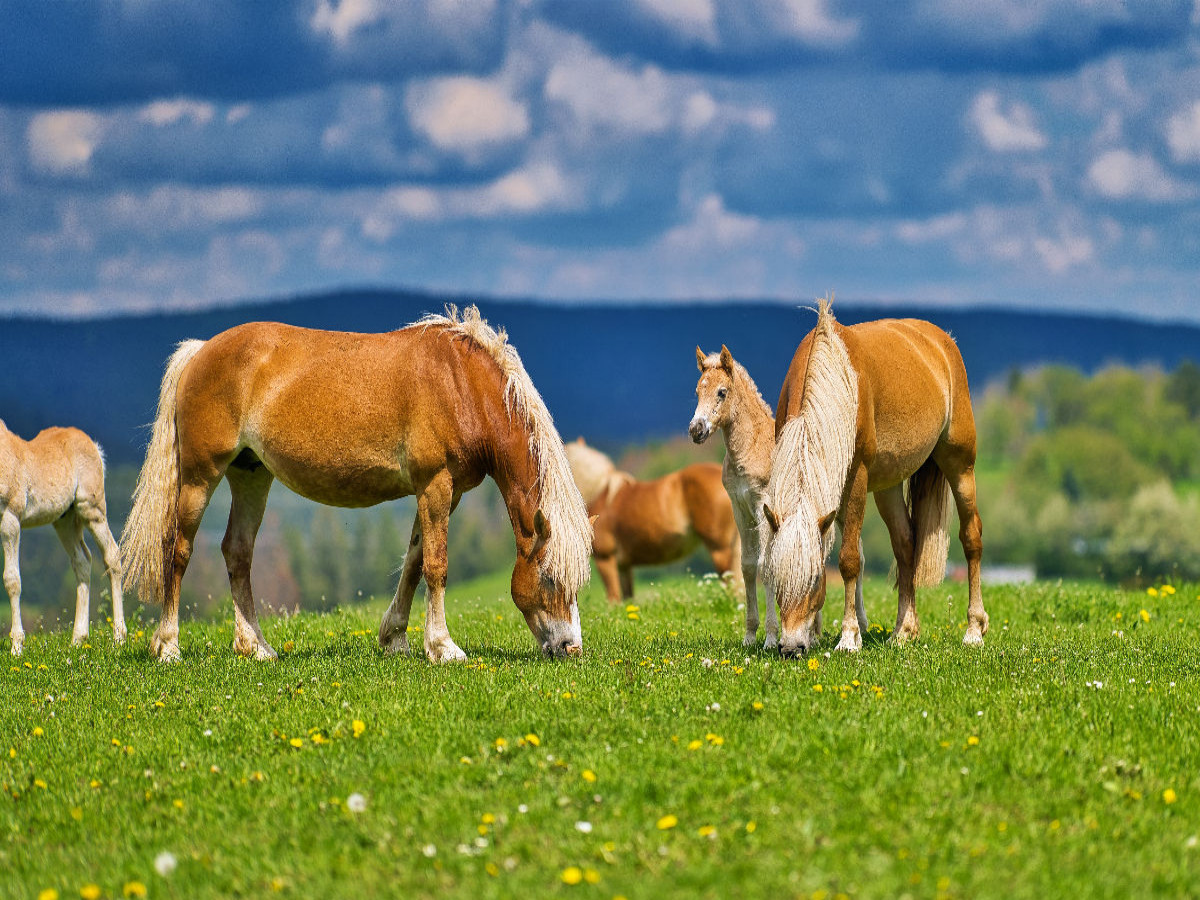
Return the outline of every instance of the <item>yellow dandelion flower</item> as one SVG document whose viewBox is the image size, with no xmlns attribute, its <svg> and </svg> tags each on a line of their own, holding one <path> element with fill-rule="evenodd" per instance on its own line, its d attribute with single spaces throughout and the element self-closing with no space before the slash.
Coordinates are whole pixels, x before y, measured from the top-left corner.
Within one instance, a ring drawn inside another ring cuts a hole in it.
<svg viewBox="0 0 1200 900">
<path fill-rule="evenodd" d="M 162 709 L 160 708 L 165 708 L 165 704 L 161 701 L 157 701 L 154 703 L 154 707 L 157 708 Z"/>
<path fill-rule="evenodd" d="M 690 751 L 694 751 L 699 749 L 703 746 L 703 742 L 698 739 L 694 739 L 688 743 L 687 748 Z"/>
<path fill-rule="evenodd" d="M 79 891 L 81 900 L 99 900 L 102 894 L 100 887 L 94 883 L 89 883 L 82 886 Z"/>
<path fill-rule="evenodd" d="M 600 882 L 601 878 L 599 873 L 594 869 L 589 868 L 584 870 L 583 875 L 584 880 L 589 884 L 596 884 Z"/>
<path fill-rule="evenodd" d="M 102 783 L 94 779 L 89 782 L 89 786 L 94 789 L 100 787 Z"/>
<path fill-rule="evenodd" d="M 1155 587 L 1149 587 L 1146 592 L 1149 596 L 1153 597 L 1157 597 L 1159 593 Z"/>
<path fill-rule="evenodd" d="M 629 612 L 626 617 L 630 620 L 636 621 L 640 620 L 640 614 L 637 612 Z"/>
<path fill-rule="evenodd" d="M 669 814 L 658 819 L 656 826 L 658 830 L 668 830 L 674 828 L 678 823 L 678 818 L 673 814 Z"/>
<path fill-rule="evenodd" d="M 17 752 L 14 747 L 10 747 L 9 752 L 9 758 L 16 758 Z"/>
<path fill-rule="evenodd" d="M 32 735 L 35 737 L 40 737 L 44 735 L 44 731 L 42 727 L 36 725 L 32 730 Z"/>
<path fill-rule="evenodd" d="M 459 760 L 460 764 L 467 765 L 471 765 L 472 761 L 469 757 L 465 756 L 461 756 Z"/>
<path fill-rule="evenodd" d="M 977 746 L 980 742 L 979 736 L 972 735 L 967 738 L 967 744 L 970 746 Z"/>
<path fill-rule="evenodd" d="M 764 708 L 764 703 L 761 701 L 754 701 L 751 705 L 753 710 L 758 711 L 762 711 Z"/>
<path fill-rule="evenodd" d="M 83 815 L 83 810 L 79 807 L 72 807 L 69 812 L 72 819 L 77 822 L 82 821 Z"/>
<path fill-rule="evenodd" d="M 477 830 L 480 836 L 485 836 L 489 833 L 489 828 L 486 824 L 481 824 L 477 826 Z"/>
<path fill-rule="evenodd" d="M 312 735 L 311 739 L 312 743 L 317 745 L 321 745 L 329 743 L 328 739 L 323 736 L 320 732 L 317 732 Z"/>
<path fill-rule="evenodd" d="M 1172 595 L 1176 593 L 1176 589 L 1171 585 L 1167 584 L 1162 586 L 1161 590 L 1163 594 Z"/>
<path fill-rule="evenodd" d="M 578 885 L 583 879 L 583 871 L 578 867 L 572 866 L 563 870 L 560 877 L 563 882 L 568 885 Z"/>
<path fill-rule="evenodd" d="M 533 733 L 525 734 L 525 741 L 529 744 L 535 747 L 539 747 L 541 742 L 537 734 Z"/>
<path fill-rule="evenodd" d="M 746 833 L 755 833 L 757 826 L 755 821 L 751 820 L 746 823 L 745 827 Z"/>
<path fill-rule="evenodd" d="M 294 641 L 289 640 L 284 643 L 282 648 L 284 652 L 292 652 L 295 646 Z"/>
<path fill-rule="evenodd" d="M 1175 803 L 1178 799 L 1175 790 L 1171 788 L 1168 788 L 1163 791 L 1162 796 L 1163 802 L 1169 805 Z"/>
<path fill-rule="evenodd" d="M 494 745 L 497 751 L 503 751 L 508 745 L 507 740 L 503 737 L 499 737 L 494 740 Z"/>
<path fill-rule="evenodd" d="M 561 695 L 563 699 L 572 699 L 574 695 L 571 691 L 564 691 Z"/>
<path fill-rule="evenodd" d="M 810 658 L 807 662 L 807 666 L 810 671 L 815 671 L 819 669 L 820 665 L 819 661 L 815 658 Z"/>
<path fill-rule="evenodd" d="M 697 833 L 701 837 L 709 837 L 715 834 L 716 830 L 715 826 L 709 825 L 704 825 L 699 828 Z"/>
<path fill-rule="evenodd" d="M 58 900 L 59 896 L 59 892 L 55 889 L 51 888 L 41 890 L 38 894 L 38 900 Z"/>
<path fill-rule="evenodd" d="M 639 612 L 639 606 L 632 604 L 627 604 L 624 610 L 628 613 Z"/>
<path fill-rule="evenodd" d="M 356 738 L 360 737 L 366 729 L 365 723 L 357 719 L 352 721 L 352 736 Z"/>
<path fill-rule="evenodd" d="M 818 693 L 823 692 L 823 686 L 820 684 L 815 684 L 811 687 L 813 691 Z"/>
<path fill-rule="evenodd" d="M 125 883 L 122 891 L 124 898 L 145 898 L 147 895 L 147 890 L 145 885 L 137 880 Z"/>
<path fill-rule="evenodd" d="M 724 743 L 724 737 L 717 735 L 713 734 L 711 735 L 707 735 L 706 738 L 712 746 L 722 746 Z"/>
<path fill-rule="evenodd" d="M 290 745 L 295 748 L 299 748 L 303 747 L 304 743 L 302 738 L 297 737 L 289 740 Z"/>
<path fill-rule="evenodd" d="M 597 778 L 596 774 L 591 769 L 585 769 L 581 774 L 582 779 L 590 784 L 596 782 Z"/>
<path fill-rule="evenodd" d="M 185 806 L 184 800 L 178 798 L 173 801 L 173 805 L 175 809 L 183 810 Z"/>
<path fill-rule="evenodd" d="M 1140 618 L 1144 622 L 1149 622 L 1151 617 L 1149 612 L 1144 608 L 1139 611 Z"/>
<path fill-rule="evenodd" d="M 497 877 L 499 874 L 499 868 L 494 862 L 488 862 L 485 866 L 485 872 L 492 877 Z"/>
<path fill-rule="evenodd" d="M 116 738 L 112 738 L 111 741 L 111 745 L 115 747 L 121 747 L 121 741 Z"/>
<path fill-rule="evenodd" d="M 47 789 L 47 784 L 44 780 L 40 778 L 36 778 L 33 783 L 37 787 L 43 789 Z"/>
</svg>

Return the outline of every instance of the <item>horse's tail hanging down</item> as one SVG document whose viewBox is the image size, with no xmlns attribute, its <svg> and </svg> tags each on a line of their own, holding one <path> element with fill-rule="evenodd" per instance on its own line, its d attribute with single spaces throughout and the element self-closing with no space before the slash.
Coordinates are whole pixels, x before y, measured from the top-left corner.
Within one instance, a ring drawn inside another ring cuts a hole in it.
<svg viewBox="0 0 1200 900">
<path fill-rule="evenodd" d="M 123 530 L 121 541 L 124 574 L 123 580 L 126 590 L 135 590 L 144 602 L 163 603 L 166 582 L 174 552 L 177 526 L 176 512 L 180 486 L 176 420 L 176 392 L 181 375 L 190 361 L 205 344 L 200 339 L 181 342 L 168 361 L 161 385 L 157 412 L 145 460 L 133 494 L 133 506 Z"/>
<path fill-rule="evenodd" d="M 951 494 L 947 478 L 930 458 L 911 476 L 908 494 L 909 508 L 914 530 L 914 587 L 930 587 L 939 584 L 945 576 L 950 537 L 948 528 Z"/>
</svg>

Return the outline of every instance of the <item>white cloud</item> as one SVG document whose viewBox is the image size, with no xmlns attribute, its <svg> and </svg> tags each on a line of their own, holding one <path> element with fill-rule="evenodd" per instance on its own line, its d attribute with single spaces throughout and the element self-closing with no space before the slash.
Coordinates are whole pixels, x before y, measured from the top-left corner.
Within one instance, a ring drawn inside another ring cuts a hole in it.
<svg viewBox="0 0 1200 900">
<path fill-rule="evenodd" d="M 545 83 L 544 92 L 547 99 L 565 105 L 580 124 L 591 129 L 612 130 L 633 134 L 658 134 L 667 131 L 672 121 L 672 95 L 669 79 L 655 66 L 646 66 L 636 74 L 599 55 L 590 54 L 568 62 L 558 62 L 550 71 Z"/>
<path fill-rule="evenodd" d="M 909 220 L 901 222 L 896 226 L 896 236 L 903 242 L 909 244 L 921 244 L 944 240 L 962 232 L 968 222 L 967 216 L 959 211 L 923 220 Z"/>
<path fill-rule="evenodd" d="M 1149 201 L 1158 203 L 1183 201 L 1196 195 L 1194 188 L 1172 179 L 1150 154 L 1136 154 L 1126 149 L 1116 149 L 1104 152 L 1094 160 L 1088 170 L 1088 181 L 1097 192 L 1108 199 Z"/>
<path fill-rule="evenodd" d="M 310 26 L 314 32 L 330 36 L 338 45 L 345 45 L 356 30 L 378 20 L 382 13 L 375 0 L 341 0 L 335 3 L 330 0 L 320 0 L 309 22 Z"/>
<path fill-rule="evenodd" d="M 99 116 L 85 111 L 67 110 L 39 113 L 33 117 L 27 129 L 27 146 L 30 158 L 35 167 L 44 171 L 67 173 L 85 171 L 102 134 L 103 122 Z"/>
<path fill-rule="evenodd" d="M 713 0 L 637 0 L 643 9 L 668 26 L 689 37 L 701 40 L 711 45 L 717 44 L 716 21 L 716 11 Z"/>
<path fill-rule="evenodd" d="M 1088 236 L 1069 233 L 1062 233 L 1057 238 L 1041 237 L 1035 238 L 1033 244 L 1035 250 L 1045 268 L 1053 274 L 1062 274 L 1070 269 L 1093 259 L 1095 250 L 1092 240 Z"/>
<path fill-rule="evenodd" d="M 837 19 L 832 16 L 827 8 L 826 0 L 783 0 L 783 11 L 786 17 L 784 21 L 797 37 L 814 44 L 826 43 L 845 44 L 856 38 L 859 32 L 859 21 L 849 19 Z"/>
<path fill-rule="evenodd" d="M 212 120 L 215 114 L 215 107 L 210 103 L 181 99 L 155 101 L 143 107 L 139 116 L 141 120 L 159 127 L 174 124 L 186 118 L 191 120 L 193 124 L 202 125 Z"/>
<path fill-rule="evenodd" d="M 975 98 L 970 111 L 970 119 L 979 134 L 990 149 L 997 152 L 1033 151 L 1043 149 L 1048 143 L 1046 137 L 1037 129 L 1031 109 L 1021 103 L 1010 103 L 1007 110 L 1002 109 L 999 96 L 993 91 L 983 91 Z"/>
<path fill-rule="evenodd" d="M 1172 158 L 1177 162 L 1200 162 L 1200 101 L 1196 101 L 1192 106 L 1177 113 L 1169 119 L 1167 127 L 1167 141 L 1172 153 Z M 1200 0 L 1198 0 L 1197 9 L 1200 10 Z"/>
<path fill-rule="evenodd" d="M 469 155 L 491 146 L 524 138 L 530 131 L 530 119 L 525 105 L 511 98 L 502 87 L 493 82 L 469 77 L 454 77 L 433 80 L 410 86 L 406 94 L 406 108 L 414 128 L 440 149 Z"/>
<path fill-rule="evenodd" d="M 691 221 L 671 229 L 663 237 L 663 244 L 669 248 L 695 251 L 710 247 L 725 249 L 747 243 L 755 239 L 761 231 L 762 223 L 758 218 L 731 212 L 725 209 L 723 198 L 711 193 L 701 200 Z"/>
</svg>

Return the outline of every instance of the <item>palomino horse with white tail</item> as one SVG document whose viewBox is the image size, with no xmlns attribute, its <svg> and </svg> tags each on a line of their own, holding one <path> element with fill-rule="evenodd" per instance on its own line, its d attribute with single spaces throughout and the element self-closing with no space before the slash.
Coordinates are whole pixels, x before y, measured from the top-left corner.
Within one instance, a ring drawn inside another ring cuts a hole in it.
<svg viewBox="0 0 1200 900">
<path fill-rule="evenodd" d="M 151 441 L 124 536 L 127 582 L 164 609 L 150 649 L 160 660 L 179 659 L 178 630 L 179 589 L 202 515 L 221 477 L 228 479 L 233 499 L 223 546 L 235 608 L 235 652 L 263 659 L 276 657 L 259 628 L 250 582 L 251 557 L 270 488 L 275 479 L 305 497 L 332 506 L 363 507 L 409 495 L 417 497 L 417 514 L 396 594 L 380 625 L 379 642 L 387 651 L 408 653 L 407 628 L 414 591 L 423 575 L 429 596 L 423 648 L 431 662 L 465 659 L 448 632 L 444 611 L 448 519 L 463 493 L 491 475 L 506 502 L 516 542 L 516 560 L 511 582 L 512 597 L 545 655 L 578 655 L 583 647 L 576 595 L 589 578 L 590 525 L 551 416 L 505 334 L 491 329 L 472 305 L 460 317 L 453 307 L 401 330 L 383 334 L 359 334 L 311 330 L 274 323 L 252 323 L 230 329 L 207 341 L 184 341 L 167 364 Z"/>
<path fill-rule="evenodd" d="M 114 640 L 119 643 L 125 640 L 120 553 L 107 524 L 103 457 L 98 446 L 86 434 L 75 428 L 47 428 L 27 442 L 14 434 L 0 420 L 0 539 L 4 555 L 3 581 L 11 603 L 11 654 L 21 655 L 25 636 L 20 612 L 21 582 L 19 567 L 20 530 L 52 523 L 71 561 L 77 585 L 73 643 L 81 644 L 89 633 L 91 556 L 84 540 L 84 530 L 91 533 L 98 546 L 111 584 Z"/>
<path fill-rule="evenodd" d="M 983 530 L 976 506 L 976 436 L 965 368 L 954 339 L 931 323 L 919 320 L 882 320 L 845 327 L 836 322 L 828 300 L 819 300 L 818 324 L 799 345 L 784 381 L 777 410 L 775 454 L 764 507 L 762 567 L 779 601 L 783 629 L 781 651 L 790 655 L 805 653 L 820 638 L 819 616 L 825 593 L 825 560 L 831 548 L 835 518 L 842 523 L 843 537 L 838 566 L 845 583 L 845 602 L 839 650 L 854 652 L 861 648 L 863 624 L 855 614 L 854 600 L 861 575 L 861 533 L 867 494 L 872 493 L 889 531 L 898 569 L 898 611 L 894 638 L 901 643 L 919 634 L 914 588 L 939 584 L 945 573 L 949 538 L 947 526 L 951 493 L 956 504 L 968 570 L 968 622 L 963 643 L 981 645 L 989 625 L 979 585 Z"/>
<path fill-rule="evenodd" d="M 702 543 L 707 549 L 718 574 L 733 573 L 735 591 L 740 593 L 740 542 L 729 499 L 721 483 L 721 467 L 714 463 L 696 463 L 652 481 L 639 481 L 630 473 L 619 471 L 609 457 L 586 444 L 582 437 L 566 445 L 570 468 L 594 522 L 593 554 L 609 601 L 631 598 L 634 593 L 632 571 L 633 566 L 666 564 L 686 557 Z"/>
<path fill-rule="evenodd" d="M 722 470 L 722 482 L 730 499 L 741 541 L 741 569 L 745 587 L 746 609 L 744 647 L 756 645 L 759 620 L 757 590 L 759 547 L 758 527 L 762 508 L 762 500 L 769 477 L 774 440 L 774 416 L 744 366 L 735 361 L 727 347 L 722 345 L 720 353 L 707 355 L 697 346 L 696 358 L 700 376 L 696 388 L 697 406 L 689 427 L 689 434 L 697 444 L 703 444 L 718 428 L 724 434 L 727 451 Z M 778 626 L 774 600 L 768 588 L 766 599 L 765 649 L 777 647 Z"/>
</svg>

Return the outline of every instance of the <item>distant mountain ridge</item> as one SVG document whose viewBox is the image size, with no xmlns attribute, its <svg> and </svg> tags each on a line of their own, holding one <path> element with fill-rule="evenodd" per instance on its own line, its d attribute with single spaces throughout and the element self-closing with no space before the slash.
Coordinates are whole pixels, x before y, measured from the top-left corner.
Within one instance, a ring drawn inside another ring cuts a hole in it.
<svg viewBox="0 0 1200 900">
<path fill-rule="evenodd" d="M 488 322 L 506 329 L 566 440 L 581 434 L 602 447 L 683 434 L 694 408 L 695 346 L 711 352 L 725 343 L 750 372 L 772 408 L 795 347 L 816 321 L 813 314 L 799 305 L 761 302 L 612 304 L 483 299 L 477 302 Z M 141 461 L 165 360 L 179 340 L 206 338 L 242 322 L 269 319 L 308 327 L 374 332 L 396 329 L 461 298 L 405 291 L 365 290 L 339 292 L 204 311 L 78 320 L 0 319 L 0 355 L 5 373 L 0 382 L 0 416 L 14 432 L 28 438 L 47 425 L 77 425 L 100 441 L 112 463 Z M 1139 322 L 1120 318 L 986 309 L 953 309 L 842 303 L 834 311 L 845 325 L 877 318 L 919 317 L 931 320 L 955 335 L 977 395 L 987 383 L 1013 369 L 1060 362 L 1089 372 L 1109 363 L 1156 364 L 1170 370 L 1186 359 L 1200 359 L 1200 326 Z"/>
</svg>

